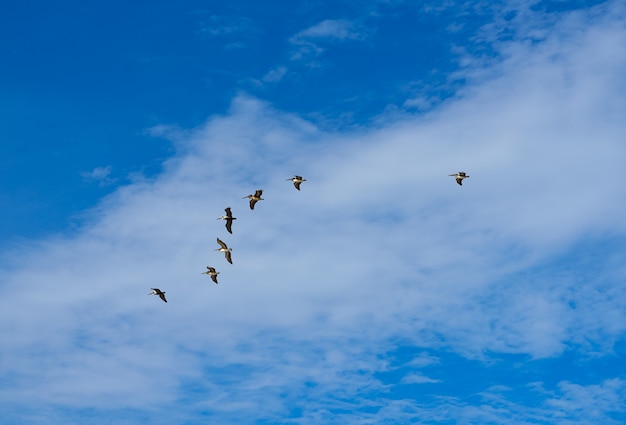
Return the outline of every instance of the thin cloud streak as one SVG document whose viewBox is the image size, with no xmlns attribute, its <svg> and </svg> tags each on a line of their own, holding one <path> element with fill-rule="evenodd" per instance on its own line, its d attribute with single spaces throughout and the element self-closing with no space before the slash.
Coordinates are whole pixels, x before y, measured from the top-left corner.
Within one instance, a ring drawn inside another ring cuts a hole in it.
<svg viewBox="0 0 626 425">
<path fill-rule="evenodd" d="M 332 20 L 328 19 L 320 22 L 295 34 L 289 38 L 289 43 L 294 46 L 294 51 L 290 57 L 290 61 L 308 61 L 308 66 L 319 66 L 316 58 L 322 54 L 326 49 L 323 44 L 352 41 L 363 41 L 368 38 L 369 32 L 363 28 L 358 27 L 357 24 L 346 20 Z"/>
<path fill-rule="evenodd" d="M 363 30 L 359 31 L 354 24 L 346 20 L 333 20 L 329 19 L 320 22 L 311 27 L 301 31 L 292 37 L 290 41 L 296 44 L 305 39 L 326 39 L 349 40 L 356 40 L 363 39 L 365 36 Z"/>
<path fill-rule="evenodd" d="M 87 181 L 92 181 L 97 182 L 101 186 L 108 186 L 115 183 L 118 180 L 110 177 L 112 169 L 111 165 L 104 167 L 97 167 L 92 170 L 93 171 L 81 173 L 82 177 Z"/>
</svg>

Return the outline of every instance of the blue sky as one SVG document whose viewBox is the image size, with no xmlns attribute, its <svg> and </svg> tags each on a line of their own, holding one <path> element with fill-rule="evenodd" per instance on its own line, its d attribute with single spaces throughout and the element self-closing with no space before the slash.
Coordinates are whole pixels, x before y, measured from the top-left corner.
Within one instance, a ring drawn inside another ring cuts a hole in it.
<svg viewBox="0 0 626 425">
<path fill-rule="evenodd" d="M 621 424 L 626 422 L 626 229 L 622 172 L 626 159 L 626 8 L 621 1 L 386 1 L 350 2 L 142 2 L 87 5 L 83 2 L 25 2 L 3 6 L 0 44 L 5 66 L 1 67 L 0 189 L 0 416 L 5 424 L 382 424 Z M 233 266 L 215 251 L 217 236 L 233 247 Z M 217 218 L 230 205 L 236 218 L 231 236 Z M 252 212 L 242 197 L 263 188 L 265 197 Z M 220 271 L 218 286 L 201 273 L 208 265 Z M 287 179 L 297 173 L 307 178 L 298 193 Z M 463 170 L 470 175 L 461 188 L 448 174 Z M 147 294 L 153 286 L 167 292 L 168 304 Z"/>
</svg>

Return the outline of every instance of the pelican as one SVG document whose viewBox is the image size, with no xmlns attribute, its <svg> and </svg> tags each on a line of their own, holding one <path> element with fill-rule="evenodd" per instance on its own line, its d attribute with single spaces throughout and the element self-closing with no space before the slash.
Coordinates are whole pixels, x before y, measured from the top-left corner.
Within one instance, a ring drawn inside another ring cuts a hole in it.
<svg viewBox="0 0 626 425">
<path fill-rule="evenodd" d="M 232 264 L 232 260 L 231 255 L 232 248 L 228 248 L 226 244 L 218 238 L 217 237 L 217 242 L 220 246 L 221 247 L 214 250 L 217 251 L 224 252 L 227 261 L 231 264 Z"/>
<path fill-rule="evenodd" d="M 232 234 L 232 223 L 236 218 L 232 216 L 231 208 L 229 207 L 224 210 L 226 214 L 221 216 L 216 219 L 221 219 L 226 221 L 225 225 L 228 232 Z"/>
<path fill-rule="evenodd" d="M 297 175 L 292 178 L 286 180 L 291 181 L 292 181 L 294 185 L 297 190 L 300 190 L 300 184 L 305 181 L 307 180 L 301 177 L 303 176 L 299 176 Z"/>
<path fill-rule="evenodd" d="M 165 295 L 166 292 L 164 292 L 157 288 L 151 288 L 152 290 L 152 292 L 147 295 L 157 295 L 165 302 L 167 302 Z"/>
<path fill-rule="evenodd" d="M 462 180 L 466 178 L 467 178 L 471 177 L 465 174 L 467 173 L 463 172 L 459 172 L 455 174 L 451 174 L 448 176 L 451 176 L 455 177 L 456 181 L 459 185 L 462 185 Z"/>
<path fill-rule="evenodd" d="M 249 198 L 250 200 L 250 209 L 253 210 L 256 203 L 257 202 L 261 200 L 265 200 L 261 197 L 263 191 L 259 189 L 258 191 L 257 189 L 254 195 L 248 195 L 242 198 L 242 199 Z"/>
<path fill-rule="evenodd" d="M 210 276 L 213 281 L 218 285 L 217 276 L 220 272 L 217 272 L 215 268 L 207 266 L 207 271 L 202 273 L 202 274 L 206 274 Z"/>
</svg>

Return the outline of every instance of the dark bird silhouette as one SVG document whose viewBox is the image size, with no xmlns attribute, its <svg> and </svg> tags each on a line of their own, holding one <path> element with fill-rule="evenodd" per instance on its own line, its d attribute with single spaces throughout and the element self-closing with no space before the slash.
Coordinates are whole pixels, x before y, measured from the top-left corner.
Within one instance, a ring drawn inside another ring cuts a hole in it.
<svg viewBox="0 0 626 425">
<path fill-rule="evenodd" d="M 455 177 L 456 182 L 460 185 L 462 185 L 462 180 L 466 178 L 467 178 L 471 177 L 465 174 L 467 173 L 463 172 L 459 172 L 457 173 L 448 175 Z"/>
<path fill-rule="evenodd" d="M 231 208 L 229 207 L 224 210 L 226 214 L 221 216 L 216 219 L 221 219 L 226 221 L 225 226 L 228 232 L 232 234 L 232 223 L 236 218 L 232 216 Z"/>
<path fill-rule="evenodd" d="M 248 195 L 242 198 L 242 199 L 249 198 L 250 200 L 250 209 L 253 210 L 256 203 L 261 200 L 265 200 L 261 197 L 263 191 L 259 189 L 258 191 L 257 189 L 254 195 Z"/>
<path fill-rule="evenodd" d="M 307 180 L 302 178 L 302 176 L 299 176 L 297 175 L 292 178 L 286 180 L 291 181 L 292 181 L 294 185 L 297 190 L 300 190 L 300 184 L 305 181 Z"/>
<path fill-rule="evenodd" d="M 167 303 L 167 301 L 165 295 L 166 292 L 164 292 L 157 288 L 151 288 L 152 290 L 152 292 L 147 295 L 158 295 L 161 299 L 162 300 Z"/>
<path fill-rule="evenodd" d="M 207 271 L 206 271 L 201 274 L 206 274 L 210 276 L 213 281 L 217 284 L 218 284 L 217 275 L 221 272 L 217 272 L 215 268 L 207 266 Z"/>
<path fill-rule="evenodd" d="M 232 249 L 228 247 L 225 243 L 218 238 L 217 237 L 217 242 L 220 246 L 221 247 L 214 250 L 217 251 L 224 252 L 226 260 L 232 265 L 232 261 L 231 254 Z"/>
</svg>

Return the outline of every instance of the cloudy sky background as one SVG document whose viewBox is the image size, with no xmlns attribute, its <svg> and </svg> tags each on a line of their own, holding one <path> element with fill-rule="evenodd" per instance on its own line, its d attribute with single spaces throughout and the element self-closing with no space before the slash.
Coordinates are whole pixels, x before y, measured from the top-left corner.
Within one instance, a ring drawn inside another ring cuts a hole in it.
<svg viewBox="0 0 626 425">
<path fill-rule="evenodd" d="M 4 18 L 14 41 L 1 44 L 15 67 L 4 70 L 2 210 L 0 273 L 0 410 L 3 423 L 238 424 L 620 424 L 626 422 L 626 226 L 622 178 L 626 155 L 626 8 L 623 2 L 519 1 L 497 3 L 377 2 L 299 5 L 235 3 L 227 10 L 208 1 L 123 10 L 116 2 L 95 12 L 71 3 L 30 15 L 16 5 Z M 218 236 L 233 248 L 233 266 L 214 250 Z M 231 236 L 217 218 L 228 205 L 236 218 Z M 242 197 L 262 188 L 265 197 L 252 212 Z M 201 273 L 208 264 L 220 270 L 218 286 Z M 448 174 L 462 170 L 471 175 L 460 188 Z M 153 286 L 167 292 L 168 304 L 147 294 Z M 306 177 L 299 193 L 287 179 L 296 174 Z M 31 35 L 39 23 L 48 37 Z M 81 42 L 98 49 L 79 52 Z M 40 59 L 46 72 L 30 67 Z M 46 43 L 59 49 L 44 54 Z M 155 34 L 154 45 L 143 42 Z"/>
</svg>

